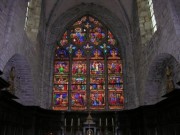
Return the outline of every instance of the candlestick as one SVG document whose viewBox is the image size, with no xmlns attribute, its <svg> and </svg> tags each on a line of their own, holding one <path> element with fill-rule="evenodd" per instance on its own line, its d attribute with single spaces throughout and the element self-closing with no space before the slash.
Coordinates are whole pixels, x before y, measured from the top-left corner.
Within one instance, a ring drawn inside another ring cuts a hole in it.
<svg viewBox="0 0 180 135">
<path fill-rule="evenodd" d="M 65 117 L 64 126 L 66 126 L 66 119 Z"/>
<path fill-rule="evenodd" d="M 71 126 L 73 126 L 73 117 L 71 120 Z"/>
<path fill-rule="evenodd" d="M 99 121 L 99 126 L 101 126 L 101 117 Z"/>
<path fill-rule="evenodd" d="M 78 118 L 78 126 L 80 126 L 80 118 Z"/>
<path fill-rule="evenodd" d="M 106 120 L 106 127 L 108 125 L 107 122 L 107 117 Z"/>
</svg>

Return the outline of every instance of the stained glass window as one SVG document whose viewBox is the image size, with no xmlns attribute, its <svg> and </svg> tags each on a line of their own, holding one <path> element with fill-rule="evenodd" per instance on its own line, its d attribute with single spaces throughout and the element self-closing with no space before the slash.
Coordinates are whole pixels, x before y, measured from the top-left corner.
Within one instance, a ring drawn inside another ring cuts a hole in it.
<svg viewBox="0 0 180 135">
<path fill-rule="evenodd" d="M 153 4 L 152 0 L 148 0 L 149 7 L 150 9 L 151 19 L 153 31 L 155 33 L 157 30 L 157 26 L 154 12 Z"/>
<path fill-rule="evenodd" d="M 54 63 L 53 100 L 53 110 L 72 110 L 76 111 L 81 110 L 116 110 L 123 109 L 124 105 L 123 81 L 122 68 L 122 62 L 118 48 L 118 44 L 112 32 L 98 20 L 91 16 L 87 15 L 82 17 L 69 27 L 67 29 L 57 43 L 55 51 Z"/>
<path fill-rule="evenodd" d="M 30 2 L 28 2 L 28 4 L 26 14 L 25 21 L 24 30 L 26 30 L 27 29 L 28 19 L 29 14 Z"/>
</svg>

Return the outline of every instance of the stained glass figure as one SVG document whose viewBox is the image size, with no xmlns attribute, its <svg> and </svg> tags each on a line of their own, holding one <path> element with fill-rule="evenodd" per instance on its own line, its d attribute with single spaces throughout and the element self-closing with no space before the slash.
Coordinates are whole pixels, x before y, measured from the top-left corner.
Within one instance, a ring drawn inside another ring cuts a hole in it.
<svg viewBox="0 0 180 135">
<path fill-rule="evenodd" d="M 79 92 L 72 92 L 71 97 L 72 110 L 85 110 L 87 108 L 86 105 L 86 93 L 83 91 Z"/>
<path fill-rule="evenodd" d="M 119 60 L 110 60 L 112 61 L 108 61 L 108 73 L 110 74 L 121 73 L 122 71 L 122 65 Z"/>
<path fill-rule="evenodd" d="M 53 109 L 56 110 L 67 110 L 68 108 L 67 109 L 68 101 L 68 96 L 67 92 L 54 92 L 53 95 L 53 105 L 54 103 Z"/>
<path fill-rule="evenodd" d="M 99 75 L 104 73 L 104 61 L 100 60 L 94 60 L 90 62 L 90 73 L 93 75 Z"/>
<path fill-rule="evenodd" d="M 122 69 L 122 65 L 119 55 L 118 57 L 118 53 L 116 49 L 114 49 L 109 51 L 109 55 L 107 65 L 108 63 L 108 87 L 109 103 L 109 109 L 122 109 L 123 107 L 122 98 L 124 103 L 123 90 L 123 84 Z"/>
<path fill-rule="evenodd" d="M 54 68 L 54 73 L 59 74 L 65 74 L 69 73 L 69 62 L 67 61 L 62 61 L 64 62 L 59 61 L 55 61 Z"/>
<path fill-rule="evenodd" d="M 74 61 L 72 65 L 72 74 L 75 75 L 86 74 L 86 63 L 81 61 Z"/>
<path fill-rule="evenodd" d="M 54 91 L 67 91 L 68 89 L 68 76 L 56 75 L 54 77 Z"/>
<path fill-rule="evenodd" d="M 104 109 L 105 105 L 105 84 L 104 67 L 104 63 L 103 56 L 100 50 L 96 49 L 93 52 L 90 62 L 90 83 L 91 99 L 91 104 L 90 109 L 93 110 L 99 110 Z"/>
<path fill-rule="evenodd" d="M 123 77 L 122 68 L 122 62 L 119 51 L 119 47 L 114 35 L 113 36 L 112 32 L 97 19 L 91 16 L 87 15 L 79 19 L 66 30 L 58 42 L 55 50 L 54 65 L 53 88 L 53 110 L 66 110 L 83 111 L 89 109 L 93 111 L 100 110 L 105 110 L 107 105 L 109 107 L 108 110 L 116 110 L 123 109 L 124 103 Z"/>
<path fill-rule="evenodd" d="M 124 97 L 122 93 L 123 92 L 114 91 L 110 91 L 108 95 L 109 95 L 109 108 L 112 109 L 122 109 L 124 104 Z"/>
<path fill-rule="evenodd" d="M 100 110 L 105 109 L 105 96 L 104 91 L 92 91 L 90 96 L 92 96 L 90 98 L 91 110 Z"/>
<path fill-rule="evenodd" d="M 77 90 L 86 90 L 86 76 L 80 75 L 82 76 L 79 75 L 75 76 L 77 75 L 73 75 L 72 80 L 72 86 L 71 87 L 72 91 Z"/>
<path fill-rule="evenodd" d="M 104 76 L 97 76 L 99 77 L 94 76 L 96 77 L 91 77 L 90 80 L 90 90 L 101 90 L 105 89 L 105 82 L 104 84 L 105 81 Z"/>
<path fill-rule="evenodd" d="M 75 53 L 72 64 L 72 83 L 71 88 L 72 92 L 71 97 L 71 109 L 74 110 L 85 110 L 87 108 L 86 105 L 86 87 L 87 75 L 86 77 L 87 71 L 87 62 L 85 61 L 85 57 L 83 53 L 79 48 Z"/>
</svg>

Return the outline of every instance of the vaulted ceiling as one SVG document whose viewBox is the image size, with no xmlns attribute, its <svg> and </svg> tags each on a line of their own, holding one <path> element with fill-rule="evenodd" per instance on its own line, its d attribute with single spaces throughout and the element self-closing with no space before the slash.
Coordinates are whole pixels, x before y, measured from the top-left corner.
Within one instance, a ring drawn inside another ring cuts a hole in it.
<svg viewBox="0 0 180 135">
<path fill-rule="evenodd" d="M 93 3 L 93 4 L 101 6 L 107 9 L 114 14 L 119 18 L 122 20 L 125 18 L 131 22 L 133 9 L 133 5 L 134 1 L 132 0 L 45 0 L 44 3 L 46 24 L 50 25 L 51 24 L 62 14 L 67 11 L 67 10 L 72 8 L 83 3 L 87 4 L 89 3 Z"/>
</svg>

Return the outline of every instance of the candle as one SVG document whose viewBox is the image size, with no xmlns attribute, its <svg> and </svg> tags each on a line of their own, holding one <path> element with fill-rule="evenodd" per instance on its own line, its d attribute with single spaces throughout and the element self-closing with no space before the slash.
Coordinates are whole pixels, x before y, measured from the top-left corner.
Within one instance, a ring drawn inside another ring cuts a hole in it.
<svg viewBox="0 0 180 135">
<path fill-rule="evenodd" d="M 101 117 L 99 121 L 99 126 L 101 126 Z"/>
<path fill-rule="evenodd" d="M 80 126 L 80 118 L 78 118 L 78 126 Z"/>
<path fill-rule="evenodd" d="M 71 126 L 73 126 L 73 117 L 71 120 Z"/>
<path fill-rule="evenodd" d="M 112 126 L 114 126 L 114 121 L 112 117 Z"/>
<path fill-rule="evenodd" d="M 108 125 L 107 122 L 107 117 L 106 120 L 106 127 Z"/>
<path fill-rule="evenodd" d="M 65 117 L 64 125 L 66 126 L 66 119 Z"/>
</svg>

